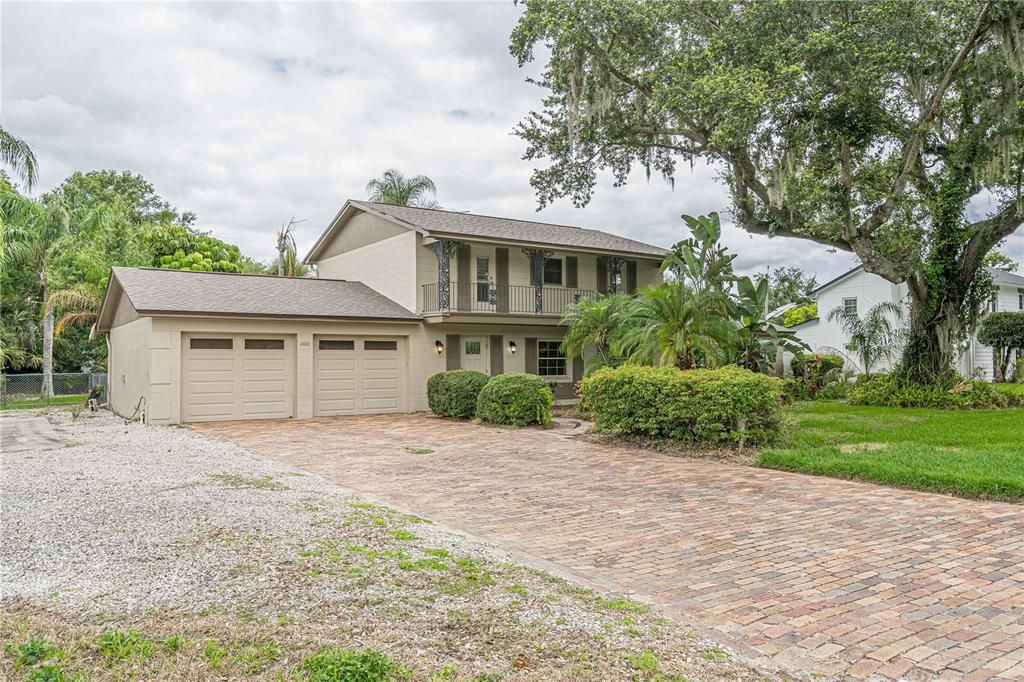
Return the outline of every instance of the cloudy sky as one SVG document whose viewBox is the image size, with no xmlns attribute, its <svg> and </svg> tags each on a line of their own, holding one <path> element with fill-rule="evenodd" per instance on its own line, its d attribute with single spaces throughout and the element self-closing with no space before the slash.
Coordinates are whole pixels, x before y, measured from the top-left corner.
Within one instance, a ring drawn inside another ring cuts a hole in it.
<svg viewBox="0 0 1024 682">
<path fill-rule="evenodd" d="M 40 159 L 43 192 L 75 171 L 109 168 L 143 173 L 173 205 L 199 213 L 199 225 L 261 260 L 272 258 L 275 230 L 291 216 L 304 220 L 297 234 L 303 254 L 346 198 L 365 198 L 365 183 L 388 167 L 433 177 L 445 208 L 601 228 L 667 247 L 683 236 L 680 213 L 728 212 L 728 198 L 712 167 L 683 168 L 673 190 L 656 177 L 648 183 L 640 172 L 624 189 L 605 182 L 588 208 L 576 209 L 566 200 L 537 214 L 523 142 L 509 133 L 519 119 L 538 106 L 543 91 L 524 82 L 540 65 L 521 71 L 508 51 L 508 37 L 521 10 L 511 3 L 345 4 L 2 4 L 1 116 L 4 127 L 30 142 Z M 851 267 L 853 257 L 800 241 L 754 237 L 730 227 L 725 238 L 745 271 L 795 264 L 826 279 Z M 1018 261 L 1024 260 L 1024 235 L 1019 230 L 1003 250 Z"/>
</svg>

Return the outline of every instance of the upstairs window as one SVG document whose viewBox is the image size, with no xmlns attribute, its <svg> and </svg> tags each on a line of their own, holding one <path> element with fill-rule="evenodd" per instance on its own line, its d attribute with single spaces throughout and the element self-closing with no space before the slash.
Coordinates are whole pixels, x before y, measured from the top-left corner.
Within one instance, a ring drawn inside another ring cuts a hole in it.
<svg viewBox="0 0 1024 682">
<path fill-rule="evenodd" d="M 560 259 L 549 259 L 545 261 L 543 273 L 543 284 L 548 285 L 562 286 L 563 281 L 563 261 Z"/>
<path fill-rule="evenodd" d="M 1020 288 L 1017 290 L 1018 294 L 1018 310 L 1024 310 L 1024 288 Z"/>
<path fill-rule="evenodd" d="M 989 303 L 989 312 L 996 312 L 998 309 L 998 300 L 999 296 L 998 293 L 998 289 L 992 291 Z"/>
<path fill-rule="evenodd" d="M 854 298 L 843 298 L 843 309 L 845 314 L 852 315 L 857 315 L 858 309 L 857 302 L 857 298 L 853 297 Z"/>
</svg>

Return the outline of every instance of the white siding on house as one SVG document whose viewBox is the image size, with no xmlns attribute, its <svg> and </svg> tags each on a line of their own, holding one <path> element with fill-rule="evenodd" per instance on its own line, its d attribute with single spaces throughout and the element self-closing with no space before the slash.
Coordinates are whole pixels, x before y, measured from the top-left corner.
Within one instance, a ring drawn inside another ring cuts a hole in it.
<svg viewBox="0 0 1024 682">
<path fill-rule="evenodd" d="M 109 394 L 108 398 L 113 412 L 123 417 L 131 417 L 141 398 L 145 398 L 146 402 L 150 403 L 151 371 L 151 340 L 152 318 L 144 317 L 113 328 L 109 331 L 110 347 L 108 368 Z"/>
<path fill-rule="evenodd" d="M 322 260 L 318 265 L 318 276 L 327 279 L 338 279 L 361 282 L 412 311 L 416 311 L 416 252 L 417 233 L 410 231 L 401 233 Z"/>
</svg>

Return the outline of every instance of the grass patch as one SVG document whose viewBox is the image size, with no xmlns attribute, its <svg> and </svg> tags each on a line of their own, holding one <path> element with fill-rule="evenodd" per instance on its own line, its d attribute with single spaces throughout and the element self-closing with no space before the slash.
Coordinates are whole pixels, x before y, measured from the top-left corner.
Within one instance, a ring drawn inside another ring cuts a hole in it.
<svg viewBox="0 0 1024 682">
<path fill-rule="evenodd" d="M 108 664 L 112 665 L 131 661 L 138 662 L 144 661 L 154 654 L 157 648 L 157 643 L 142 636 L 140 632 L 134 630 L 103 632 L 96 644 L 97 650 Z"/>
<path fill-rule="evenodd" d="M 240 488 L 250 488 L 266 490 L 284 490 L 288 487 L 269 476 L 255 477 L 238 474 L 217 474 L 210 477 L 211 479 L 225 486 Z"/>
<path fill-rule="evenodd" d="M 954 411 L 948 410 L 850 406 L 836 402 L 819 401 L 795 405 L 787 411 L 796 422 L 791 441 L 785 448 L 766 449 L 758 454 L 758 466 L 843 478 L 874 481 L 909 488 L 953 494 L 968 497 L 1018 501 L 1024 499 L 1024 443 L 1021 438 L 1021 426 L 1024 422 L 1024 409 Z"/>
<path fill-rule="evenodd" d="M 400 665 L 382 653 L 375 650 L 351 651 L 333 647 L 326 647 L 304 659 L 301 666 L 310 682 L 380 682 L 396 679 L 405 676 L 405 671 Z"/>
<path fill-rule="evenodd" d="M 44 409 L 48 407 L 73 405 L 78 404 L 84 405 L 88 398 L 88 394 L 83 394 L 79 395 L 57 396 L 48 401 L 39 398 L 13 401 L 0 403 L 0 409 L 5 410 L 28 409 Z"/>
<path fill-rule="evenodd" d="M 630 600 L 617 598 L 613 599 L 608 599 L 600 597 L 596 597 L 593 602 L 600 607 L 619 612 L 628 612 L 643 613 L 648 611 L 649 607 L 643 604 Z"/>
<path fill-rule="evenodd" d="M 1012 395 L 1024 395 L 1024 383 L 998 383 L 993 385 L 996 390 Z"/>
</svg>

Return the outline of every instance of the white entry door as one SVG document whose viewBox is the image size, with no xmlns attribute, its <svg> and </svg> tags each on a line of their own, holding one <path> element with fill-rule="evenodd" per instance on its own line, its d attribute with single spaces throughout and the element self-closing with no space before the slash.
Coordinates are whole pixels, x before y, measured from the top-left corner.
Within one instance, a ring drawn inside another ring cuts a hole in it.
<svg viewBox="0 0 1024 682">
<path fill-rule="evenodd" d="M 480 372 L 484 373 L 488 373 L 487 360 L 487 341 L 486 337 L 462 337 L 461 341 L 462 345 L 462 349 L 461 368 Z"/>
</svg>

